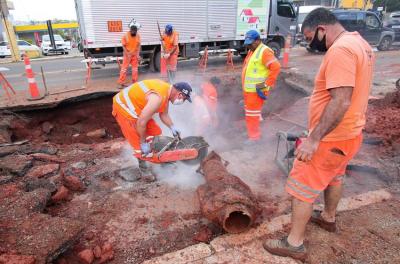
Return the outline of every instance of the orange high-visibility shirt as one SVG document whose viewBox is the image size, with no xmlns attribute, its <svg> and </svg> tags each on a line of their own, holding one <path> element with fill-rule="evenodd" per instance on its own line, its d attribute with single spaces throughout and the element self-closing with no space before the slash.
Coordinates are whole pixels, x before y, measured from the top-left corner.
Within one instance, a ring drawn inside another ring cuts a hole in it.
<svg viewBox="0 0 400 264">
<path fill-rule="evenodd" d="M 177 47 L 175 53 L 170 55 L 178 54 L 179 52 L 179 33 L 174 30 L 172 34 L 169 36 L 165 34 L 163 36 L 163 40 L 166 51 L 166 52 L 170 52 L 176 47 Z"/>
<path fill-rule="evenodd" d="M 122 45 L 126 47 L 126 48 L 129 52 L 134 53 L 139 52 L 140 48 L 141 40 L 139 33 L 138 32 L 136 36 L 131 36 L 131 34 L 132 33 L 128 32 L 122 37 L 121 41 Z"/>
<path fill-rule="evenodd" d="M 272 51 L 269 49 L 265 49 L 265 50 L 262 55 L 262 62 L 270 71 L 268 78 L 265 82 L 266 86 L 270 86 L 272 87 L 274 86 L 278 76 L 280 72 L 281 67 L 279 62 Z M 244 85 L 245 75 L 246 75 L 247 65 L 253 53 L 253 51 L 249 50 L 244 62 L 243 66 L 242 75 L 242 86 Z"/>
<path fill-rule="evenodd" d="M 147 94 L 154 93 L 158 95 L 162 98 L 162 102 L 157 112 L 160 113 L 165 112 L 168 106 L 171 84 L 157 79 L 151 79 L 134 83 L 117 94 L 113 97 L 114 104 L 118 105 L 118 111 L 127 118 L 138 118 L 143 110 L 147 103 Z M 126 99 L 126 95 L 128 97 L 129 103 Z"/>
</svg>

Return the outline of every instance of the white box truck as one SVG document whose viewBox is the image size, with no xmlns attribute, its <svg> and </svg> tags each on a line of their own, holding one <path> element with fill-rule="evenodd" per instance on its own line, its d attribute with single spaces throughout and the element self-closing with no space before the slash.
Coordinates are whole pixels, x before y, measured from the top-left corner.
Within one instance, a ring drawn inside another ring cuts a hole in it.
<svg viewBox="0 0 400 264">
<path fill-rule="evenodd" d="M 293 37 L 296 32 L 296 12 L 290 0 L 118 0 L 114 1 L 108 0 L 75 0 L 77 14 L 83 51 L 86 58 L 90 57 L 99 59 L 101 64 L 106 64 L 110 57 L 122 56 L 121 38 L 129 29 L 128 25 L 134 19 L 142 26 L 139 32 L 141 36 L 142 46 L 141 56 L 149 61 L 151 67 L 157 70 L 159 69 L 160 47 L 160 38 L 157 26 L 157 20 L 164 31 L 164 25 L 168 23 L 172 24 L 179 34 L 180 56 L 188 58 L 198 57 L 200 52 L 207 46 L 209 50 L 215 50 L 231 48 L 236 50 L 243 56 L 246 51 L 243 45 L 245 33 L 252 28 L 259 31 L 264 42 L 274 50 L 278 56 L 284 45 L 286 36 L 290 33 Z"/>
</svg>

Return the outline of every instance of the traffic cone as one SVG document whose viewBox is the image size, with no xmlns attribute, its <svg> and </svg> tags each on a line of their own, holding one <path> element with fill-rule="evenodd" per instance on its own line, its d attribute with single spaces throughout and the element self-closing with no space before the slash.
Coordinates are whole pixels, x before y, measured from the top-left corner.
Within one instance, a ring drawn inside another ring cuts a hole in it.
<svg viewBox="0 0 400 264">
<path fill-rule="evenodd" d="M 163 52 L 161 52 L 160 61 L 160 72 L 163 77 L 167 76 L 167 61 L 163 56 Z"/>
<path fill-rule="evenodd" d="M 283 62 L 282 64 L 283 68 L 289 68 L 288 63 L 289 65 L 289 55 L 291 43 L 291 36 L 289 33 L 288 35 L 285 42 L 283 58 Z"/>
<path fill-rule="evenodd" d="M 28 100 L 39 100 L 43 98 L 45 96 L 40 96 L 40 93 L 36 82 L 34 76 L 30 62 L 29 58 L 27 55 L 23 55 L 25 66 L 26 74 L 28 81 L 29 85 L 29 89 L 30 97 L 29 96 Z"/>
</svg>

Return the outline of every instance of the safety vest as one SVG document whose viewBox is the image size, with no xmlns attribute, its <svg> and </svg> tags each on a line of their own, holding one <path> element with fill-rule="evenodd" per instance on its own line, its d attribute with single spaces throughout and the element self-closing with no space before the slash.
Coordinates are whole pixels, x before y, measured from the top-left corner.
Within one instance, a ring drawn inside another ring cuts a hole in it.
<svg viewBox="0 0 400 264">
<path fill-rule="evenodd" d="M 160 80 L 155 79 L 153 80 L 146 80 L 139 82 L 137 82 L 126 88 L 114 96 L 114 101 L 129 117 L 137 119 L 140 115 L 142 111 L 147 103 L 146 95 L 149 93 L 156 93 L 162 98 L 162 102 L 160 107 L 157 112 L 160 113 L 165 111 L 168 105 L 168 101 L 170 90 L 171 85 L 170 84 Z"/>
<path fill-rule="evenodd" d="M 243 88 L 245 92 L 256 92 L 256 84 L 265 82 L 267 79 L 270 73 L 269 69 L 264 65 L 263 66 L 262 60 L 263 54 L 265 50 L 270 48 L 265 45 L 261 43 L 253 53 L 251 57 L 247 63 L 247 66 L 245 75 L 244 86 Z"/>
</svg>

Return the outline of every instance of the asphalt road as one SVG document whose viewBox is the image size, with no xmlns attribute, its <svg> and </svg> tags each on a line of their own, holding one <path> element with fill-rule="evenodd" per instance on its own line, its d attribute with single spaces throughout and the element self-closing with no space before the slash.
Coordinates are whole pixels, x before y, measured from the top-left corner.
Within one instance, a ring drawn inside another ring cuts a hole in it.
<svg viewBox="0 0 400 264">
<path fill-rule="evenodd" d="M 85 58 L 81 57 L 56 56 L 58 57 L 47 57 L 37 60 L 32 60 L 31 63 L 39 87 L 44 87 L 41 75 L 41 66 L 45 75 L 47 87 L 49 91 L 59 91 L 79 88 L 85 85 L 86 74 L 87 70 L 85 64 L 80 62 Z M 0 64 L 0 67 L 4 67 L 10 70 L 3 72 L 4 75 L 11 84 L 15 90 L 24 90 L 28 88 L 27 78 L 25 76 L 25 70 L 23 61 L 16 63 L 6 63 Z M 92 70 L 92 79 L 97 81 L 106 80 L 109 82 L 113 80 L 117 81 L 119 74 L 119 69 L 117 64 L 109 64 L 105 67 L 99 66 L 101 68 Z M 178 65 L 178 69 L 197 69 L 198 59 L 193 60 L 181 61 Z M 226 61 L 226 57 L 210 57 L 208 67 L 219 67 L 225 65 Z M 291 53 L 292 58 L 305 56 L 308 53 L 302 48 L 294 48 Z M 146 78 L 146 73 L 150 72 L 149 67 L 143 65 L 139 70 L 140 79 Z M 240 57 L 235 56 L 235 65 L 242 63 Z M 399 50 L 400 46 L 395 46 L 393 50 Z M 0 96 L 4 94 L 0 89 Z"/>
</svg>

